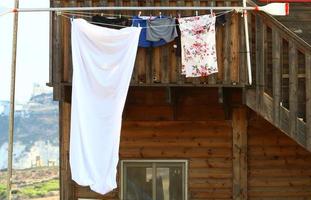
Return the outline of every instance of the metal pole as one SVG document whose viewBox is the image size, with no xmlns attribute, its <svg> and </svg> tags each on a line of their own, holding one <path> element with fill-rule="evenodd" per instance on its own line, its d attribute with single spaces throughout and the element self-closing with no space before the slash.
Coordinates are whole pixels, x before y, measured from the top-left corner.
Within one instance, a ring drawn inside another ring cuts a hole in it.
<svg viewBox="0 0 311 200">
<path fill-rule="evenodd" d="M 8 155 L 8 162 L 7 183 L 7 199 L 10 200 L 12 199 L 11 191 L 12 183 L 12 170 L 13 162 L 12 164 L 13 156 L 13 146 L 14 126 L 14 113 L 15 93 L 15 86 L 16 70 L 17 44 L 18 24 L 18 13 L 14 13 L 13 35 L 12 48 L 12 53 L 11 74 L 11 80 L 10 101 L 10 107 L 9 128 L 9 134 Z M 19 8 L 19 0 L 15 0 L 15 8 Z"/>
<path fill-rule="evenodd" d="M 249 39 L 248 24 L 248 20 L 247 11 L 248 10 L 244 9 L 244 15 L 243 13 L 244 21 L 244 27 L 245 37 L 246 43 L 245 41 L 246 47 L 246 57 L 247 61 L 248 75 L 248 79 L 250 86 L 252 83 L 252 79 L 251 62 L 250 54 Z M 246 0 L 243 0 L 243 7 L 246 8 Z"/>
<path fill-rule="evenodd" d="M 103 11 L 114 10 L 119 10 L 117 11 L 124 10 L 144 11 L 155 10 L 209 10 L 211 9 L 216 10 L 235 10 L 239 11 L 248 10 L 255 10 L 255 7 L 215 7 L 211 6 L 207 7 L 178 7 L 174 6 L 170 7 L 163 7 L 158 6 L 154 7 L 65 7 L 45 8 L 17 8 L 13 9 L 13 12 L 34 12 L 55 11 L 90 11 L 99 10 Z"/>
</svg>

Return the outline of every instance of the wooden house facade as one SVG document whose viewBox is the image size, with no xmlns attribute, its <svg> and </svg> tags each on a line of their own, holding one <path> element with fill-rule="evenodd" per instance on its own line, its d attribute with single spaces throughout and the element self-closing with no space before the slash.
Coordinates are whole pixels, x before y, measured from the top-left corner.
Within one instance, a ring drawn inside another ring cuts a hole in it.
<svg viewBox="0 0 311 200">
<path fill-rule="evenodd" d="M 232 12 L 224 25 L 216 28 L 216 42 L 219 73 L 207 77 L 187 78 L 181 75 L 181 59 L 175 56 L 175 49 L 171 43 L 164 46 L 153 48 L 139 48 L 129 91 L 123 115 L 120 149 L 120 162 L 118 168 L 118 188 L 105 196 L 92 192 L 88 187 L 79 186 L 71 180 L 69 157 L 71 90 L 72 67 L 70 37 L 70 20 L 53 13 L 51 17 L 50 85 L 54 90 L 54 99 L 59 101 L 60 115 L 60 170 L 61 200 L 87 199 L 136 200 L 188 200 L 237 199 L 266 200 L 300 200 L 311 199 L 311 46 L 287 29 L 279 22 L 270 16 L 260 13 L 250 12 L 249 19 L 253 84 L 248 85 L 244 31 L 241 14 Z M 94 6 L 235 6 L 242 3 L 234 0 L 226 1 L 220 0 L 202 1 L 174 0 L 51 0 L 51 7 Z M 196 11 L 182 11 L 182 15 L 194 15 Z M 136 15 L 136 12 L 128 11 L 121 14 Z M 143 14 L 157 14 L 157 10 Z M 201 10 L 199 14 L 210 13 Z M 117 10 L 109 12 L 118 14 Z"/>
</svg>

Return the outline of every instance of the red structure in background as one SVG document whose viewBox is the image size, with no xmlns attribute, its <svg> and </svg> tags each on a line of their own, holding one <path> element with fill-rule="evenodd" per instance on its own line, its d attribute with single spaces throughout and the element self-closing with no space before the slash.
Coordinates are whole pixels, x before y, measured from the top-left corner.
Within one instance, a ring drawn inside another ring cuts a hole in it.
<svg viewBox="0 0 311 200">
<path fill-rule="evenodd" d="M 265 3 L 270 3 L 274 2 L 283 3 L 304 3 L 308 2 L 306 3 L 311 3 L 311 0 L 259 0 L 260 2 Z"/>
</svg>

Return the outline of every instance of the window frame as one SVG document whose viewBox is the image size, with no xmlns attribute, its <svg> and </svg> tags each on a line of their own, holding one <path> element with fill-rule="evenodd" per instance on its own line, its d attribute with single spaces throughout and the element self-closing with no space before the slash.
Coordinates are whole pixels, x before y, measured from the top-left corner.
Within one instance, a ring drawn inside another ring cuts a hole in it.
<svg viewBox="0 0 311 200">
<path fill-rule="evenodd" d="M 156 164 L 168 164 L 168 166 L 171 164 L 178 163 L 182 163 L 183 169 L 184 177 L 182 177 L 184 181 L 183 180 L 183 184 L 184 188 L 183 187 L 184 193 L 184 200 L 188 200 L 188 160 L 184 159 L 179 159 L 181 160 L 175 159 L 172 160 L 168 159 L 123 159 L 125 160 L 120 160 L 120 180 L 119 185 L 120 183 L 120 200 L 124 200 L 124 174 L 124 167 L 126 164 L 127 163 L 134 164 L 132 163 L 137 163 L 146 164 L 146 165 L 150 164 L 153 166 L 154 162 Z"/>
</svg>

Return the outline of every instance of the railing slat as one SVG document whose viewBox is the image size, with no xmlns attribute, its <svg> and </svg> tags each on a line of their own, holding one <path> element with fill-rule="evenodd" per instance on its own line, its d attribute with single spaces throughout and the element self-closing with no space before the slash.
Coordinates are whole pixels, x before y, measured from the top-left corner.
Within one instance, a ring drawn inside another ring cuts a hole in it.
<svg viewBox="0 0 311 200">
<path fill-rule="evenodd" d="M 297 50 L 296 46 L 293 41 L 289 41 L 289 105 L 290 115 L 289 132 L 291 136 L 295 137 L 296 130 L 297 124 L 297 120 L 298 102 L 297 92 L 298 84 L 297 74 L 298 66 L 298 59 Z"/>
<path fill-rule="evenodd" d="M 263 113 L 262 110 L 263 87 L 264 85 L 264 45 L 265 39 L 266 27 L 261 18 L 257 15 L 256 16 L 256 98 L 257 110 Z"/>
<path fill-rule="evenodd" d="M 280 111 L 281 91 L 281 39 L 279 35 L 279 33 L 276 29 L 272 29 L 272 51 L 273 77 L 273 117 L 274 123 L 278 128 L 280 125 Z"/>
<path fill-rule="evenodd" d="M 307 147 L 310 151 L 311 149 L 311 56 L 310 52 L 308 53 L 306 53 L 305 62 L 306 82 L 306 137 L 307 135 L 306 139 Z"/>
</svg>

